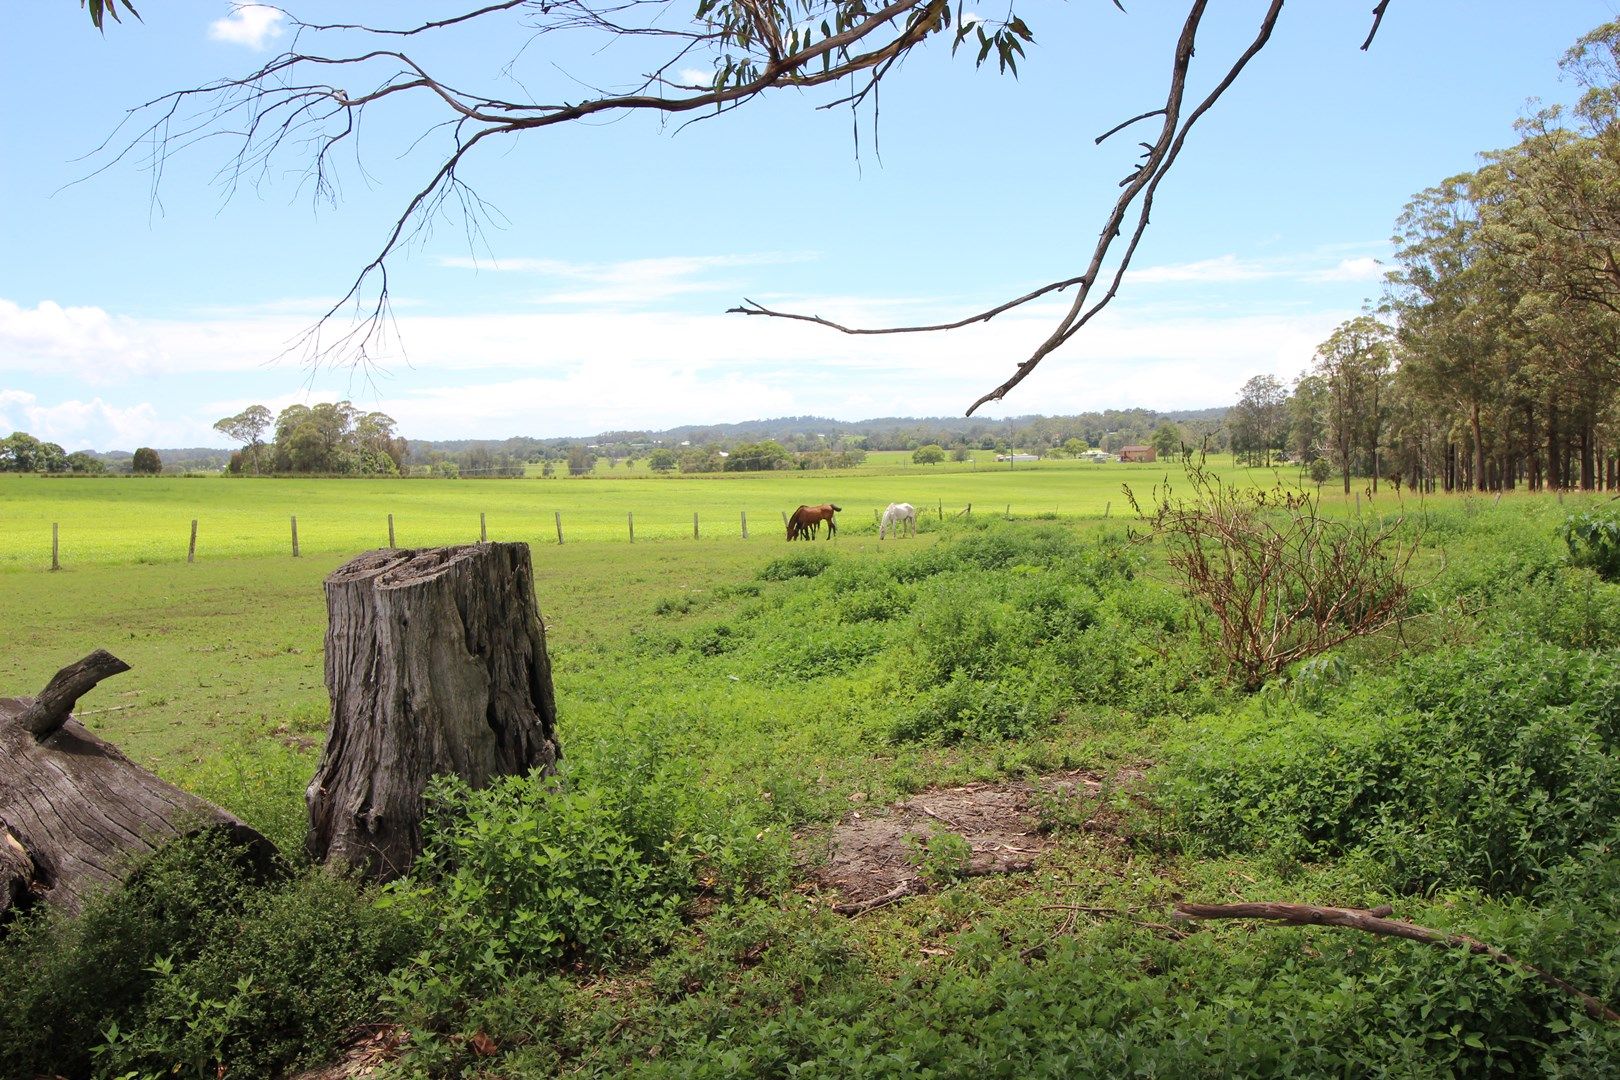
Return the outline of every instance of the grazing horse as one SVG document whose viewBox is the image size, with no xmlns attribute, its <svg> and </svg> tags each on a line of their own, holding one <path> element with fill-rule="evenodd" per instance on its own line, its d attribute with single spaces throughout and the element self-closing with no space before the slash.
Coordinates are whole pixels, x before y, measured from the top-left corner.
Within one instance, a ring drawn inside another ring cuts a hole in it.
<svg viewBox="0 0 1620 1080">
<path fill-rule="evenodd" d="M 909 535 L 915 536 L 917 524 L 917 512 L 914 506 L 908 503 L 891 503 L 884 511 L 880 525 L 880 540 L 884 539 L 892 527 L 897 538 L 909 527 Z"/>
<path fill-rule="evenodd" d="M 812 538 L 818 530 L 820 523 L 825 522 L 829 530 L 829 540 L 836 535 L 835 513 L 842 508 L 834 504 L 822 504 L 817 506 L 801 505 L 790 515 L 787 528 L 787 540 Z"/>
</svg>

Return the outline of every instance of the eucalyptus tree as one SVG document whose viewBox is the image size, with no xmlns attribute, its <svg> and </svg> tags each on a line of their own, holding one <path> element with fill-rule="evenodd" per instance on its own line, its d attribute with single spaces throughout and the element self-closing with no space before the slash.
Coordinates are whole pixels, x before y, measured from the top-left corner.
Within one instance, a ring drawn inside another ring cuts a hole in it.
<svg viewBox="0 0 1620 1080">
<path fill-rule="evenodd" d="M 1263 374 L 1249 378 L 1240 389 L 1230 422 L 1233 454 L 1246 453 L 1252 465 L 1257 456 L 1265 466 L 1270 466 L 1272 453 L 1283 449 L 1288 433 L 1288 391 L 1275 375 Z"/>
<path fill-rule="evenodd" d="M 255 404 L 233 416 L 222 418 L 213 424 L 214 429 L 243 444 L 247 456 L 252 464 L 252 470 L 255 475 L 260 472 L 260 451 L 262 447 L 261 437 L 274 423 L 274 416 L 266 406 Z"/>
<path fill-rule="evenodd" d="M 1487 155 L 1489 164 L 1480 173 L 1485 242 L 1506 253 L 1541 287 L 1576 304 L 1620 311 L 1620 106 L 1620 23 L 1610 22 L 1582 37 L 1559 62 L 1564 73 L 1584 89 L 1574 106 L 1548 106 L 1517 124 L 1521 141 L 1513 148 Z"/>
<path fill-rule="evenodd" d="M 1615 360 L 1620 308 L 1620 75 L 1620 24 L 1610 22 L 1585 35 L 1561 60 L 1563 71 L 1584 89 L 1573 107 L 1547 107 L 1519 123 L 1520 143 L 1489 155 L 1472 184 L 1480 219 L 1479 241 L 1518 289 L 1515 314 L 1522 331 L 1524 360 L 1510 374 L 1523 390 L 1521 414 L 1526 429 L 1540 425 L 1543 439 L 1528 438 L 1536 461 L 1544 450 L 1549 480 L 1556 485 L 1589 488 L 1600 482 L 1599 443 L 1614 436 L 1603 428 L 1620 380 Z M 1578 462 L 1578 481 L 1570 474 L 1572 462 Z"/>
<path fill-rule="evenodd" d="M 478 229 L 488 209 L 464 176 L 469 159 L 513 138 L 640 114 L 682 121 L 722 115 L 763 99 L 786 95 L 821 107 L 843 106 L 877 115 L 878 90 L 918 49 L 939 44 L 1015 75 L 1035 34 L 1015 3 L 990 11 L 968 11 L 948 0 L 697 0 L 692 8 L 673 0 L 494 0 L 399 26 L 292 21 L 292 47 L 251 72 L 161 96 L 136 109 L 123 139 L 108 143 L 112 160 L 137 156 L 161 172 L 164 159 L 186 147 L 232 145 L 219 176 L 230 189 L 291 172 L 319 199 L 337 199 L 339 160 L 375 125 L 420 136 L 411 144 L 429 163 L 365 266 L 301 342 L 312 362 L 364 361 L 390 333 L 389 277 L 390 260 L 442 214 L 459 215 L 470 232 Z M 1215 62 L 1202 97 L 1188 89 L 1209 0 L 1182 0 L 1186 12 L 1169 53 L 1162 100 L 1097 136 L 1097 143 L 1141 124 L 1140 154 L 1120 182 L 1120 194 L 1103 216 L 1094 246 L 1076 252 L 1074 273 L 959 318 L 928 325 L 852 328 L 805 313 L 772 310 L 747 299 L 731 310 L 744 315 L 804 320 L 850 334 L 938 331 L 980 323 L 1062 291 L 1069 298 L 1048 334 L 1006 378 L 966 410 L 1001 399 L 1101 311 L 1114 298 L 1149 223 L 1153 200 L 1195 127 L 1271 40 L 1285 0 L 1266 0 L 1250 20 L 1245 42 Z M 480 72 L 446 71 L 440 41 L 488 28 L 516 47 L 512 58 Z M 583 40 L 568 56 L 629 57 L 634 69 L 592 71 L 589 80 L 562 70 L 555 41 Z M 1391 0 L 1377 0 L 1363 49 L 1370 47 Z M 105 9 L 117 16 L 116 0 L 91 0 L 93 18 Z M 333 320 L 350 309 L 358 315 L 345 329 Z M 633 41 L 627 53 L 606 47 Z"/>
<path fill-rule="evenodd" d="M 1501 261 L 1492 264 L 1490 251 L 1479 241 L 1480 223 L 1474 196 L 1472 174 L 1463 174 L 1426 189 L 1409 202 L 1397 222 L 1396 268 L 1388 277 L 1391 307 L 1399 319 L 1398 340 L 1411 388 L 1441 408 L 1457 409 L 1465 422 L 1472 447 L 1471 486 L 1484 491 L 1487 485 L 1483 420 L 1487 410 L 1501 402 L 1504 387 L 1505 337 L 1515 298 L 1504 285 Z M 1457 481 L 1454 471 L 1448 474 L 1448 487 Z"/>
<path fill-rule="evenodd" d="M 1350 493 L 1352 472 L 1358 464 L 1373 475 L 1375 490 L 1378 472 L 1378 447 L 1382 432 L 1381 400 L 1391 370 L 1393 333 L 1390 327 L 1369 314 L 1343 322 L 1316 350 L 1313 369 L 1325 388 L 1327 437 L 1342 474 L 1345 494 Z"/>
<path fill-rule="evenodd" d="M 1325 383 L 1319 376 L 1307 371 L 1296 378 L 1287 406 L 1287 445 L 1303 466 L 1323 457 L 1326 448 L 1325 417 L 1327 395 Z"/>
</svg>

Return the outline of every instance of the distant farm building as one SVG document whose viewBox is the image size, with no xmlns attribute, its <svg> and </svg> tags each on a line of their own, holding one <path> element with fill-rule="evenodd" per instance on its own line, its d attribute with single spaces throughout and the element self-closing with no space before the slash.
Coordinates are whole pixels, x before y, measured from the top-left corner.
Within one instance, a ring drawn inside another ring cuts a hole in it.
<svg viewBox="0 0 1620 1080">
<path fill-rule="evenodd" d="M 1030 454 L 1020 454 L 1011 455 L 997 454 L 995 460 L 999 462 L 1034 462 L 1039 460 L 1038 456 Z"/>
<path fill-rule="evenodd" d="M 1157 459 L 1155 449 L 1151 446 L 1127 446 L 1121 448 L 1118 457 L 1123 462 L 1153 462 Z"/>
</svg>

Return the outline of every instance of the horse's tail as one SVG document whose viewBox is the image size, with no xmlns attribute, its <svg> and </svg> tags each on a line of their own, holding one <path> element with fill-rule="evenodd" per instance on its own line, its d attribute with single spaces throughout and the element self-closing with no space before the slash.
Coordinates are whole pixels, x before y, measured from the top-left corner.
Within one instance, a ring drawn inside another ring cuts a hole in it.
<svg viewBox="0 0 1620 1080">
<path fill-rule="evenodd" d="M 842 507 L 838 506 L 834 504 L 828 504 L 834 512 L 842 512 Z"/>
</svg>

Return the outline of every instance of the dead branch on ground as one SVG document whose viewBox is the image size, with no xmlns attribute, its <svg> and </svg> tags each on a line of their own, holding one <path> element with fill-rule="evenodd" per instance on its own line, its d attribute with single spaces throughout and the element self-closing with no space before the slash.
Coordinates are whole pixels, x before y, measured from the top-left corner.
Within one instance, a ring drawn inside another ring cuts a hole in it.
<svg viewBox="0 0 1620 1080">
<path fill-rule="evenodd" d="M 1498 948 L 1469 935 L 1442 931 L 1387 917 L 1394 911 L 1389 905 L 1369 910 L 1290 903 L 1244 903 L 1224 905 L 1177 903 L 1172 918 L 1179 920 L 1216 919 L 1254 919 L 1289 925 L 1312 925 L 1345 927 L 1376 935 L 1398 937 L 1440 947 L 1463 948 L 1499 963 L 1529 973 L 1541 981 L 1577 999 L 1591 1019 L 1620 1023 L 1620 1013 L 1598 999 L 1538 966 L 1516 958 Z"/>
</svg>

